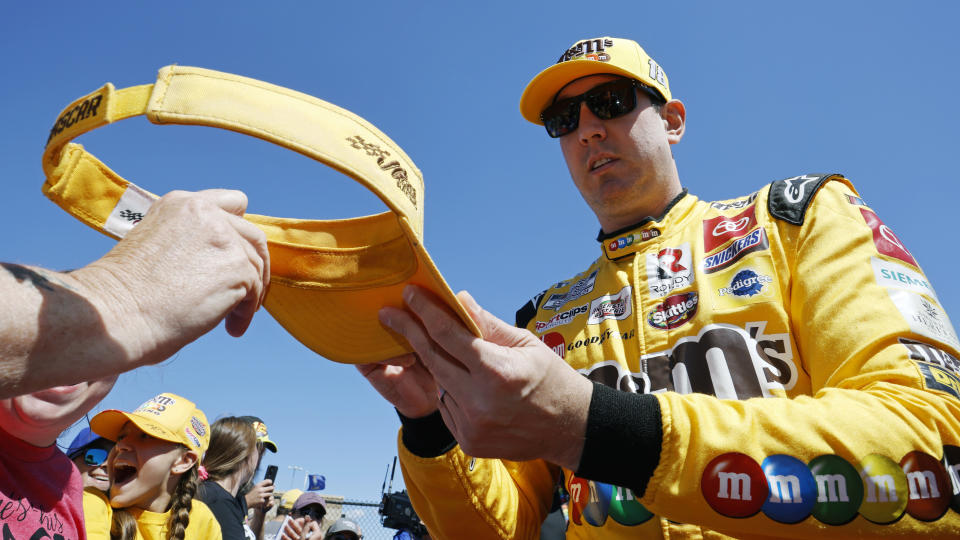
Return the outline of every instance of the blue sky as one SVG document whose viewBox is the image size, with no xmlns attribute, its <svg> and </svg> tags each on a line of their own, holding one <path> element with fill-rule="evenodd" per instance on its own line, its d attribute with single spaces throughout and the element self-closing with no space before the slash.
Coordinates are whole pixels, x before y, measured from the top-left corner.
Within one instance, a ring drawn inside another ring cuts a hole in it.
<svg viewBox="0 0 960 540">
<path fill-rule="evenodd" d="M 584 268 L 599 254 L 598 223 L 573 187 L 555 141 L 520 117 L 517 103 L 525 83 L 577 40 L 605 35 L 637 39 L 667 72 L 674 95 L 687 104 L 687 133 L 674 151 L 683 183 L 708 201 L 748 194 L 773 180 L 810 172 L 843 172 L 921 263 L 947 312 L 960 321 L 960 288 L 957 284 L 957 143 L 960 139 L 956 26 L 960 9 L 951 2 L 633 2 L 477 2 L 465 7 L 426 2 L 193 2 L 93 4 L 18 2 L 6 6 L 0 22 L 0 50 L 5 58 L 0 169 L 0 260 L 63 269 L 80 267 L 108 251 L 114 242 L 77 222 L 41 195 L 41 154 L 50 126 L 63 106 L 109 81 L 120 87 L 152 83 L 159 68 L 173 63 L 232 72 L 308 93 L 360 114 L 394 139 L 425 173 L 425 245 L 454 290 L 468 289 L 486 309 L 509 321 L 528 297 Z M 292 464 L 327 476 L 327 493 L 377 499 L 386 466 L 395 454 L 397 416 L 352 367 L 316 357 L 261 310 L 244 338 L 232 339 L 219 327 L 163 364 L 125 374 L 98 408 L 131 408 L 159 392 L 170 391 L 195 400 L 210 418 L 253 413 L 264 418 L 281 451 L 265 460 L 280 466 L 279 488 L 291 487 Z M 248 192 L 251 213 L 326 220 L 381 212 L 383 204 L 350 179 L 294 153 L 248 137 L 209 128 L 155 125 L 136 117 L 87 135 L 79 141 L 121 175 L 154 192 L 227 186 Z"/>
</svg>

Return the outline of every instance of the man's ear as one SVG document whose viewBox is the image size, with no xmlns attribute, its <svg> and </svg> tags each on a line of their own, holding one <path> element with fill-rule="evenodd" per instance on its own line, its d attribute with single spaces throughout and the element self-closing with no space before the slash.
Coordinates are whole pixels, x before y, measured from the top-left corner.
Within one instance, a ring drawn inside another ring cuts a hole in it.
<svg viewBox="0 0 960 540">
<path fill-rule="evenodd" d="M 675 144 L 680 142 L 685 131 L 685 106 L 680 100 L 671 100 L 661 106 L 660 115 L 663 120 L 669 144 Z"/>
<path fill-rule="evenodd" d="M 180 455 L 175 461 L 171 469 L 171 474 L 181 474 L 188 471 L 198 463 L 199 456 L 194 450 L 187 450 Z"/>
</svg>

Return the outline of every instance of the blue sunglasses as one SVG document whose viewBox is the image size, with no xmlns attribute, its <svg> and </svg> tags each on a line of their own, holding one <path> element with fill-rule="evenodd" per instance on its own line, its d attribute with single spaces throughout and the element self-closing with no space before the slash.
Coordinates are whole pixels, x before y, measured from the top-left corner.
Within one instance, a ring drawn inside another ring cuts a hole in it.
<svg viewBox="0 0 960 540">
<path fill-rule="evenodd" d="M 109 451 L 101 448 L 90 448 L 85 451 L 84 456 L 84 464 L 91 466 L 101 466 L 106 461 Z"/>
</svg>

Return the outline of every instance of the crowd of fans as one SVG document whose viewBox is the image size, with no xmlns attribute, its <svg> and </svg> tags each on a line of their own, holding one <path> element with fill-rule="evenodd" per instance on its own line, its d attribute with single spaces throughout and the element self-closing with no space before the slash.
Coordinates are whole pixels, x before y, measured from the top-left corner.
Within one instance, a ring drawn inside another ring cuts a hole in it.
<svg viewBox="0 0 960 540">
<path fill-rule="evenodd" d="M 205 415 L 192 402 L 174 394 L 160 394 L 131 412 L 108 410 L 97 415 L 75 436 L 65 453 L 76 465 L 83 483 L 83 508 L 87 538 L 152 539 L 323 540 L 360 540 L 363 534 L 356 523 L 346 518 L 325 521 L 328 505 L 318 493 L 291 489 L 284 493 L 273 518 L 265 522 L 268 512 L 274 505 L 274 486 L 271 478 L 252 483 L 265 452 L 277 452 L 278 447 L 269 437 L 266 424 L 256 416 L 223 417 L 208 425 Z"/>
</svg>

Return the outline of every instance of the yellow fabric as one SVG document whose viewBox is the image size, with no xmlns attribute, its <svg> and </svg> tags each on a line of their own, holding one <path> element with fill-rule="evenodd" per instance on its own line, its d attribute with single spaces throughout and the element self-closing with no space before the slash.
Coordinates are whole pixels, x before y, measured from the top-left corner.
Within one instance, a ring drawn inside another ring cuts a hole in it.
<svg viewBox="0 0 960 540">
<path fill-rule="evenodd" d="M 564 469 L 565 485 L 571 493 L 569 539 L 684 538 L 841 538 L 887 535 L 915 538 L 951 537 L 960 531 L 960 387 L 957 336 L 920 268 L 890 254 L 898 240 L 889 228 L 866 225 L 871 212 L 846 180 L 835 176 L 818 191 L 799 226 L 772 217 L 768 211 L 769 185 L 750 197 L 711 204 L 687 194 L 659 221 L 651 221 L 604 242 L 602 255 L 585 271 L 537 295 L 538 311 L 526 326 L 585 376 L 624 391 L 655 393 L 661 406 L 663 442 L 659 463 L 641 499 L 624 489 L 582 479 Z M 518 464 L 489 459 L 472 460 L 457 447 L 436 459 L 421 459 L 401 446 L 400 456 L 407 488 L 417 511 L 437 538 L 534 539 L 551 497 L 551 476 L 560 471 L 541 460 Z M 834 466 L 841 460 L 855 471 L 847 491 L 816 488 L 837 479 L 816 473 L 781 474 L 781 466 L 794 460 L 805 468 L 822 455 Z M 772 465 L 752 485 L 767 485 L 767 492 L 752 500 L 733 490 L 751 485 L 719 475 L 738 473 L 740 468 L 710 468 L 728 458 Z M 820 502 L 821 497 L 831 504 L 802 512 L 799 522 L 788 523 L 783 510 Z M 726 267 L 705 272 L 719 264 L 734 244 L 744 252 Z M 940 463 L 930 469 L 910 468 L 919 452 Z M 737 238 L 710 246 L 713 232 L 733 231 Z M 788 482 L 803 477 L 814 483 L 814 491 L 798 491 Z M 680 271 L 669 276 L 670 264 L 693 265 L 692 282 Z M 851 514 L 847 523 L 822 509 L 841 506 Z M 756 504 L 764 504 L 745 517 L 730 517 L 732 512 Z M 671 298 L 689 301 L 663 319 Z M 751 240 L 766 238 L 769 247 L 747 250 Z M 854 489 L 859 473 L 863 490 L 858 507 Z M 709 482 L 721 477 L 719 490 Z M 682 251 L 691 259 L 672 257 Z M 929 508 L 945 509 L 940 517 Z"/>
<path fill-rule="evenodd" d="M 115 90 L 111 83 L 73 102 L 60 114 L 50 133 L 42 161 L 45 174 L 44 194 L 80 221 L 112 237 L 120 238 L 144 216 L 157 196 L 125 180 L 76 143 L 69 142 L 83 133 L 122 119 L 143 114 L 153 123 L 200 125 L 237 131 L 294 150 L 348 175 L 376 194 L 391 210 L 381 214 L 342 220 L 307 220 L 247 214 L 246 218 L 266 232 L 271 259 L 271 284 L 264 306 L 292 335 L 319 354 L 336 361 L 350 363 L 375 362 L 412 351 L 404 339 L 381 326 L 376 313 L 383 306 L 403 307 L 402 290 L 407 283 L 426 287 L 442 298 L 478 337 L 480 333 L 439 272 L 423 245 L 424 187 L 421 172 L 399 146 L 379 130 L 355 114 L 317 98 L 257 80 L 199 68 L 172 65 L 161 69 L 156 84 Z"/>
<path fill-rule="evenodd" d="M 84 492 L 83 504 L 88 540 L 109 540 L 113 509 L 104 493 L 90 489 Z M 194 498 L 184 540 L 218 540 L 222 538 L 220 526 L 210 509 L 201 501 Z M 129 510 L 137 522 L 138 533 L 136 540 L 167 540 L 170 512 L 159 513 L 130 508 Z"/>
</svg>

